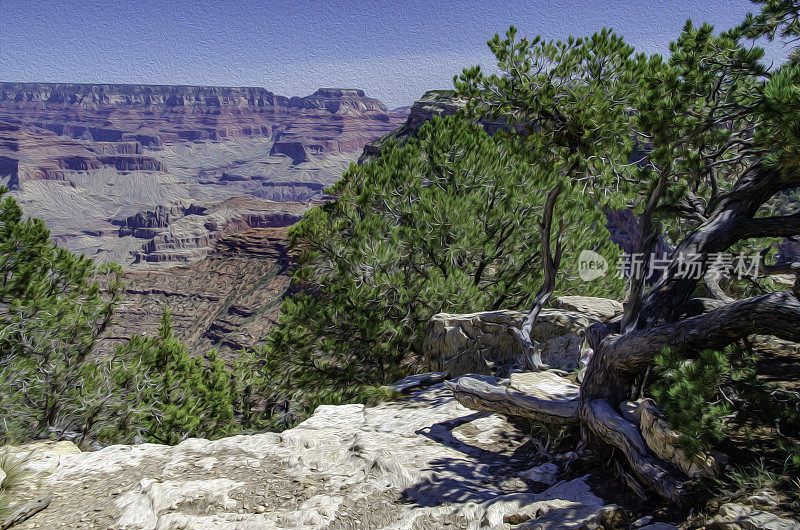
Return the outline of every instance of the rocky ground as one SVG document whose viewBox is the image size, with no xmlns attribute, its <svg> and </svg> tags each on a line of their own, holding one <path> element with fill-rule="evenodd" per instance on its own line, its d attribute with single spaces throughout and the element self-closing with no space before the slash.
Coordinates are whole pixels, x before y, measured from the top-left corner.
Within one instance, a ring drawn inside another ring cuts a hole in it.
<svg viewBox="0 0 800 530">
<path fill-rule="evenodd" d="M 617 301 L 567 295 L 553 299 L 553 307 L 544 311 L 531 332 L 544 347 L 544 360 L 568 370 L 520 371 L 520 356 L 508 342 L 507 329 L 522 317 L 519 311 L 500 311 L 462 315 L 436 314 L 427 331 L 423 364 L 446 370 L 412 376 L 392 386 L 407 397 L 369 407 L 358 404 L 319 407 L 309 419 L 288 431 L 237 436 L 213 441 L 191 438 L 174 447 L 153 444 L 110 446 L 94 452 L 82 452 L 70 442 L 39 442 L 10 448 L 13 458 L 24 458 L 28 476 L 10 491 L 15 510 L 32 517 L 17 517 L 15 528 L 210 529 L 310 528 L 475 529 L 484 528 L 555 529 L 640 528 L 652 530 L 678 528 L 799 530 L 800 524 L 786 517 L 766 490 L 744 497 L 717 499 L 700 510 L 672 509 L 638 499 L 600 464 L 574 460 L 577 440 L 552 444 L 552 436 L 534 426 L 542 411 L 559 410 L 565 426 L 576 423 L 580 361 L 585 330 L 592 322 L 614 318 L 622 308 Z M 624 404 L 622 414 L 642 435 L 646 447 L 692 476 L 715 477 L 726 455 L 714 454 L 688 458 L 677 446 L 677 439 L 651 399 Z M 232 247 L 246 247 L 247 241 L 230 241 Z"/>
<path fill-rule="evenodd" d="M 404 399 L 371 407 L 360 405 L 322 406 L 307 421 L 285 432 L 237 436 L 213 441 L 192 438 L 176 446 L 155 445 L 111 446 L 95 452 L 82 452 L 70 442 L 37 442 L 10 449 L 14 458 L 25 458 L 26 475 L 22 484 L 10 490 L 13 511 L 31 516 L 18 517 L 14 529 L 86 528 L 132 530 L 210 529 L 255 530 L 272 528 L 379 529 L 625 529 L 664 530 L 684 528 L 727 530 L 798 530 L 800 524 L 749 504 L 726 502 L 714 514 L 690 516 L 690 520 L 676 526 L 624 506 L 633 501 L 620 494 L 621 486 L 598 470 L 590 475 L 568 474 L 560 463 L 544 462 L 528 428 L 501 415 L 471 410 L 459 404 L 442 383 L 412 393 Z M 621 506 L 600 497 L 612 491 Z"/>
<path fill-rule="evenodd" d="M 203 528 L 229 529 L 298 528 L 580 528 L 623 522 L 624 513 L 595 496 L 584 478 L 556 482 L 555 478 L 525 472 L 535 464 L 526 433 L 500 416 L 470 410 L 458 404 L 441 383 L 402 400 L 367 408 L 361 405 L 322 406 L 305 422 L 286 432 L 233 437 L 214 441 L 191 439 L 173 447 L 148 444 L 133 446 L 112 446 L 96 452 L 80 452 L 68 442 L 37 444 L 16 449 L 17 455 L 33 450 L 28 465 L 34 475 L 13 495 L 18 506 L 44 496 L 53 496 L 48 507 L 15 528 L 96 528 L 151 529 Z"/>
</svg>

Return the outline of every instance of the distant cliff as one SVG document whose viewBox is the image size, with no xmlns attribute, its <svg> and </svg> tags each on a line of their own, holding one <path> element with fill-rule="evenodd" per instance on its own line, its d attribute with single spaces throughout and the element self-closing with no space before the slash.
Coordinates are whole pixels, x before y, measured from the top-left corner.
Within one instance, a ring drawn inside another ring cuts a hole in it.
<svg viewBox="0 0 800 530">
<path fill-rule="evenodd" d="M 263 88 L 192 86 L 0 82 L 0 121 L 38 127 L 70 138 L 113 142 L 134 141 L 150 148 L 181 141 L 214 140 L 234 136 L 260 136 L 272 138 L 280 131 L 287 133 L 287 127 L 299 118 L 328 120 L 333 116 L 385 126 L 387 132 L 400 124 L 405 117 L 403 112 L 389 111 L 381 101 L 366 96 L 360 89 L 323 88 L 306 97 L 289 97 L 277 95 Z M 347 142 L 345 150 L 358 150 L 375 136 L 370 130 L 370 138 Z"/>
<path fill-rule="evenodd" d="M 118 230 L 118 220 L 186 199 L 212 204 L 234 197 L 247 197 L 280 202 L 304 202 L 322 197 L 324 188 L 339 179 L 343 170 L 360 155 L 365 144 L 396 129 L 406 120 L 406 111 L 390 111 L 381 101 L 367 96 L 362 89 L 322 88 L 305 97 L 285 97 L 259 87 L 234 87 L 0 82 L 0 182 L 10 187 L 25 206 L 26 214 L 44 219 L 57 241 L 70 249 L 128 264 L 141 253 L 138 242 Z M 190 240 L 205 241 L 208 230 L 200 226 Z M 174 257 L 180 261 L 187 257 L 176 248 Z"/>
<path fill-rule="evenodd" d="M 390 110 L 380 101 L 357 89 L 322 88 L 305 97 L 285 97 L 262 88 L 189 86 L 32 83 L 0 83 L 0 183 L 9 186 L 27 214 L 44 220 L 58 244 L 101 261 L 115 260 L 128 269 L 125 302 L 117 309 L 118 320 L 100 346 L 104 352 L 133 333 L 151 333 L 156 329 L 165 303 L 172 311 L 176 334 L 199 354 L 216 346 L 226 358 L 243 347 L 258 346 L 275 319 L 290 278 L 286 232 L 360 154 L 365 144 L 400 127 L 408 112 Z"/>
<path fill-rule="evenodd" d="M 363 90 L 334 88 L 323 88 L 306 97 L 289 97 L 279 95 L 260 87 L 233 87 L 170 85 L 99 84 L 49 83 L 28 83 L 0 82 L 0 101 L 22 104 L 43 103 L 93 109 L 105 106 L 182 107 L 208 109 L 229 107 L 238 108 L 284 108 L 293 107 L 330 110 L 328 106 L 387 112 L 386 106 L 377 99 L 366 97 Z"/>
<path fill-rule="evenodd" d="M 404 124 L 400 127 L 384 136 L 365 145 L 364 150 L 358 162 L 360 164 L 370 161 L 379 156 L 382 147 L 391 140 L 402 144 L 409 138 L 415 135 L 425 122 L 430 120 L 435 116 L 443 116 L 455 114 L 459 109 L 464 107 L 465 102 L 454 98 L 452 90 L 432 90 L 427 92 L 409 108 L 408 116 Z"/>
</svg>

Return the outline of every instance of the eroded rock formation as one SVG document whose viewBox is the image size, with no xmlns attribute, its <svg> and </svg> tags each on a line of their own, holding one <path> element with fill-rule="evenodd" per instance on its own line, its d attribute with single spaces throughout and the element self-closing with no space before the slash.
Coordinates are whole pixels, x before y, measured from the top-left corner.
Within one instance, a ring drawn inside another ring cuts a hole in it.
<svg viewBox="0 0 800 530">
<path fill-rule="evenodd" d="M 58 242 L 72 250 L 128 265 L 140 258 L 139 243 L 115 227 L 140 212 L 168 208 L 180 201 L 220 203 L 234 197 L 249 197 L 284 202 L 306 202 L 322 198 L 324 188 L 339 179 L 343 170 L 359 155 L 365 144 L 401 126 L 406 114 L 388 110 L 380 101 L 366 96 L 362 90 L 326 88 L 305 97 L 287 98 L 260 88 L 22 83 L 0 83 L 0 181 L 10 186 L 26 213 L 43 219 Z M 174 257 L 157 254 L 165 262 L 201 259 L 203 254 L 187 257 L 178 243 Z M 194 226 L 195 237 L 205 247 L 214 238 Z M 169 240 L 155 246 L 170 249 Z"/>
<path fill-rule="evenodd" d="M 2 82 L 0 86 L 0 119 L 48 130 L 62 136 L 97 142 L 138 142 L 147 147 L 159 147 L 168 142 L 215 140 L 241 136 L 262 136 L 270 138 L 300 117 L 310 119 L 304 122 L 307 130 L 332 131 L 325 122 L 333 115 L 355 121 L 362 119 L 384 124 L 384 133 L 396 127 L 404 116 L 392 113 L 378 100 L 366 96 L 362 90 L 326 88 L 306 97 L 289 97 L 277 95 L 263 88 L 191 86 L 42 83 L 16 83 Z M 344 143 L 345 149 L 359 149 L 349 138 Z M 372 133 L 368 141 L 380 135 Z"/>
<path fill-rule="evenodd" d="M 132 270 L 126 273 L 126 290 L 123 302 L 117 310 L 115 323 L 99 346 L 101 352 L 111 351 L 115 344 L 125 341 L 134 333 L 151 336 L 156 333 L 164 305 L 171 309 L 174 332 L 195 354 L 202 354 L 216 347 L 224 358 L 230 359 L 243 348 L 254 348 L 262 345 L 269 329 L 277 320 L 281 302 L 290 284 L 290 259 L 285 227 L 240 229 L 220 237 L 207 252 L 205 257 L 193 263 L 165 268 Z"/>
</svg>

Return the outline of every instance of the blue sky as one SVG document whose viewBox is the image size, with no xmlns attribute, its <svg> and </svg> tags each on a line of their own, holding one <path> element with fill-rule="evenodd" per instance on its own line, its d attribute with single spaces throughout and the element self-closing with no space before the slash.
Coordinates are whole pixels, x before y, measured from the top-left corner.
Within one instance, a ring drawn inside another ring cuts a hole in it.
<svg viewBox="0 0 800 530">
<path fill-rule="evenodd" d="M 196 84 L 263 87 L 283 95 L 306 95 L 323 86 L 361 88 L 393 107 L 410 104 L 428 89 L 452 87 L 452 76 L 471 64 L 492 65 L 492 56 L 485 43 L 495 32 L 504 33 L 511 23 L 518 27 L 521 35 L 557 38 L 590 34 L 605 26 L 614 28 L 640 50 L 662 54 L 688 18 L 726 28 L 737 24 L 753 6 L 747 0 L 679 0 L 675 2 L 599 0 L 588 2 L 542 1 L 435 1 L 316 2 L 241 0 L 208 1 L 168 0 L 120 0 L 100 2 L 89 0 L 0 0 L 0 80 L 13 81 Z M 778 56 L 784 51 L 779 48 L 771 53 Z"/>
</svg>

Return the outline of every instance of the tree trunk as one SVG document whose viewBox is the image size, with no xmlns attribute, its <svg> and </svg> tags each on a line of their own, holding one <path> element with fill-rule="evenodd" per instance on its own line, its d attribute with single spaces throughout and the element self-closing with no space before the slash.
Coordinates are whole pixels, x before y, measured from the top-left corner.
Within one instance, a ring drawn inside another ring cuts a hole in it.
<svg viewBox="0 0 800 530">
<path fill-rule="evenodd" d="M 536 295 L 531 309 L 520 329 L 510 328 L 519 342 L 528 367 L 534 371 L 545 370 L 549 368 L 541 359 L 541 345 L 531 338 L 531 331 L 538 315 L 551 296 L 555 289 L 556 276 L 558 271 L 563 250 L 562 246 L 564 226 L 560 226 L 556 237 L 556 247 L 555 254 L 553 254 L 550 242 L 553 214 L 557 200 L 562 190 L 561 184 L 557 184 L 549 193 L 545 203 L 542 220 L 540 224 L 543 264 L 543 283 Z"/>
<path fill-rule="evenodd" d="M 620 450 L 636 478 L 666 499 L 677 503 L 685 492 L 684 483 L 687 478 L 671 466 L 652 455 L 635 425 L 624 419 L 618 411 L 619 405 L 628 399 L 631 386 L 635 379 L 666 346 L 676 353 L 689 355 L 703 349 L 719 349 L 754 334 L 770 335 L 800 343 L 800 301 L 792 292 L 780 291 L 766 295 L 733 302 L 703 314 L 678 321 L 637 330 L 625 335 L 608 335 L 600 344 L 589 364 L 581 388 L 579 415 L 583 423 L 602 442 Z"/>
</svg>

